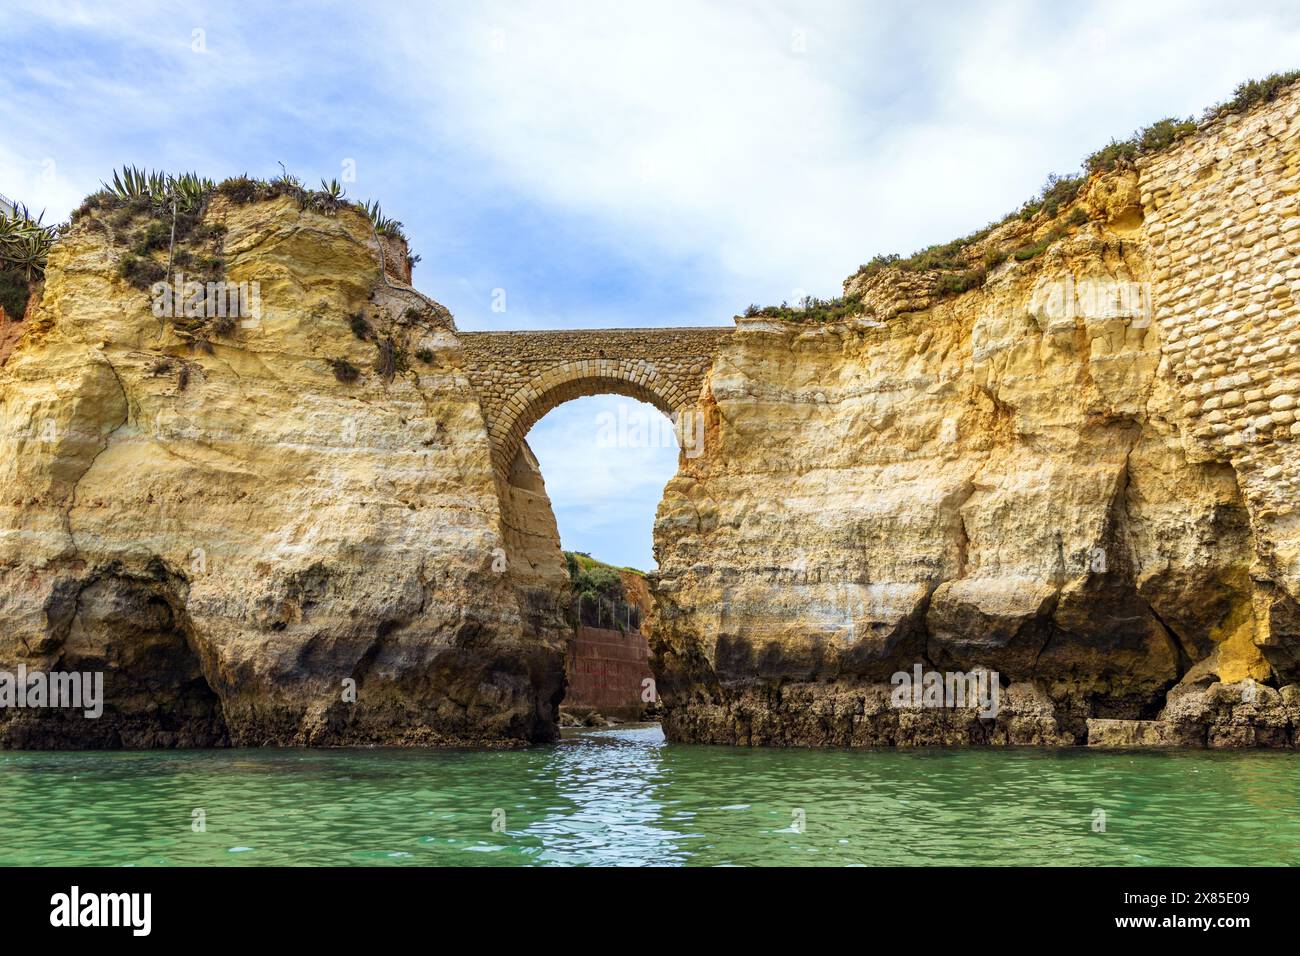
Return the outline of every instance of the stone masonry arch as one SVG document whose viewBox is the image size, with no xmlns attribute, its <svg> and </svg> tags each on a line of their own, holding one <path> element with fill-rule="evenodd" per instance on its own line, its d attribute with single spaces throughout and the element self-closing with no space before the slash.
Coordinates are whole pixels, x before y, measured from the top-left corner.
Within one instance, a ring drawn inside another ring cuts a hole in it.
<svg viewBox="0 0 1300 956">
<path fill-rule="evenodd" d="M 731 327 L 702 327 L 513 332 L 459 333 L 467 375 L 478 393 L 492 443 L 493 464 L 498 476 L 506 477 L 526 434 L 536 422 L 554 407 L 576 398 L 605 393 L 621 394 L 651 404 L 669 416 L 696 405 L 705 375 Z"/>
<path fill-rule="evenodd" d="M 645 361 L 597 359 L 568 362 L 554 366 L 537 381 L 528 383 L 506 402 L 492 431 L 495 465 L 505 468 L 512 462 L 525 435 L 547 412 L 568 401 L 581 397 L 610 393 L 619 394 L 651 404 L 670 417 L 693 404 L 696 396 L 688 398 L 674 382 L 662 376 Z"/>
</svg>

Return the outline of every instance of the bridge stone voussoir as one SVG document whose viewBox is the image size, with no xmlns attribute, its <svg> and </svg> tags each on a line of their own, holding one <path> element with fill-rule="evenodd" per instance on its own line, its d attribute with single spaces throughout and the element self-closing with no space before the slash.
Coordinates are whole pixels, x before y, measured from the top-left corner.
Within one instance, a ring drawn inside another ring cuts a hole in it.
<svg viewBox="0 0 1300 956">
<path fill-rule="evenodd" d="M 459 333 L 466 377 L 478 395 L 488 424 L 494 466 L 502 477 L 507 475 L 515 454 L 534 423 L 553 407 L 578 397 L 606 392 L 634 395 L 672 412 L 691 406 L 699 394 L 704 377 L 733 328 L 707 328 L 596 329 L 559 331 Z"/>
</svg>

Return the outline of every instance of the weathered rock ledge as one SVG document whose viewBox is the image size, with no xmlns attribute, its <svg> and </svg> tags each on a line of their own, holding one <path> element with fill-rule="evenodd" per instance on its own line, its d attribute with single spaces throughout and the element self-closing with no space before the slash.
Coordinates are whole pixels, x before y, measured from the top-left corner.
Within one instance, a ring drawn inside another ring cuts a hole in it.
<svg viewBox="0 0 1300 956">
<path fill-rule="evenodd" d="M 1294 704 L 1300 679 L 1300 419 L 1300 93 L 1293 87 L 1271 103 L 1214 121 L 1166 152 L 1090 180 L 1058 217 L 1008 222 L 987 238 L 989 249 L 1057 236 L 1025 261 L 998 255 L 979 289 L 940 296 L 933 280 L 894 268 L 845 282 L 863 314 L 821 325 L 760 316 L 742 321 L 705 384 L 706 453 L 683 463 L 658 512 L 654 660 L 670 739 L 718 743 L 817 746 L 949 744 L 1296 746 L 1300 724 Z M 1000 674 L 1003 707 L 995 720 L 963 710 L 901 710 L 890 705 L 890 676 L 918 665 L 944 672 L 992 669 Z"/>
<path fill-rule="evenodd" d="M 149 226 L 127 208 L 93 207 L 52 251 L 42 303 L 28 319 L 21 343 L 0 369 L 0 670 L 105 673 L 104 716 L 85 720 L 79 710 L 0 707 L 0 746 L 19 747 L 405 744 L 511 746 L 556 738 L 555 712 L 564 688 L 565 605 L 543 569 L 507 568 L 501 556 L 534 521 L 496 480 L 480 406 L 461 369 L 450 315 L 393 275 L 382 278 L 371 224 L 352 206 L 327 215 L 284 199 L 239 203 L 216 196 L 194 232 L 219 246 L 187 253 L 186 261 L 222 263 L 225 281 L 260 283 L 261 318 L 228 322 L 153 315 L 150 291 L 124 281 L 127 246 Z"/>
<path fill-rule="evenodd" d="M 1300 734 L 1300 93 L 1295 88 L 1247 113 L 1226 115 L 1136 167 L 1093 177 L 1059 219 L 1007 223 L 989 242 L 1052 240 L 1026 259 L 999 259 L 978 288 L 952 295 L 895 268 L 846 282 L 863 313 L 819 324 L 753 317 L 710 339 L 717 352 L 699 395 L 704 453 L 683 459 L 656 516 L 651 651 L 666 733 L 675 741 L 784 746 L 1030 745 L 1296 747 Z M 0 671 L 104 672 L 105 714 L 0 706 L 0 747 L 385 744 L 507 746 L 554 740 L 569 640 L 567 577 L 543 480 L 526 445 L 504 460 L 484 409 L 523 401 L 502 391 L 485 398 L 449 313 L 410 288 L 404 251 L 350 206 L 322 210 L 247 184 L 205 205 L 183 262 L 260 286 L 263 315 L 253 323 L 158 317 L 138 280 L 164 258 L 130 208 L 94 204 L 52 251 L 43 292 L 0 370 Z M 1001 709 L 894 707 L 891 677 L 919 666 L 938 672 L 996 671 Z M 603 353 L 532 398 L 531 410 L 602 387 Z M 627 374 L 640 389 L 663 377 L 642 357 Z M 627 379 L 608 388 L 642 396 Z"/>
</svg>

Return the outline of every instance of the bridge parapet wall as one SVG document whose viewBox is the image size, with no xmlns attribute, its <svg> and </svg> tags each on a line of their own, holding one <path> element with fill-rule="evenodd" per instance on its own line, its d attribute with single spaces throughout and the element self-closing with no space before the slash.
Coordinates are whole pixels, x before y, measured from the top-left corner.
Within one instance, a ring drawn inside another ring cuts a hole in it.
<svg viewBox="0 0 1300 956">
<path fill-rule="evenodd" d="M 652 404 L 669 415 L 696 404 L 705 375 L 733 327 L 690 327 L 459 333 L 467 376 L 479 394 L 493 444 L 494 463 L 499 475 L 506 475 L 523 439 L 533 424 L 554 407 L 574 398 L 605 393 L 623 394 Z"/>
</svg>

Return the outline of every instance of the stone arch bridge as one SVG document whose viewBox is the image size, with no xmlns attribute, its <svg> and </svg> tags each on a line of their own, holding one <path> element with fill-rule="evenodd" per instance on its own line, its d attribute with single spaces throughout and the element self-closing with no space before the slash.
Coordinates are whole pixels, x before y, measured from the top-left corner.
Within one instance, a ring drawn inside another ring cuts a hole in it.
<svg viewBox="0 0 1300 956">
<path fill-rule="evenodd" d="M 464 370 L 480 397 L 492 443 L 493 464 L 499 476 L 506 477 L 527 431 L 550 410 L 570 399 L 604 393 L 621 394 L 653 405 L 669 416 L 697 404 L 704 377 L 733 326 L 457 333 L 464 353 Z"/>
</svg>

